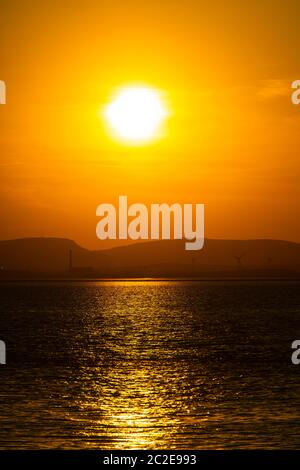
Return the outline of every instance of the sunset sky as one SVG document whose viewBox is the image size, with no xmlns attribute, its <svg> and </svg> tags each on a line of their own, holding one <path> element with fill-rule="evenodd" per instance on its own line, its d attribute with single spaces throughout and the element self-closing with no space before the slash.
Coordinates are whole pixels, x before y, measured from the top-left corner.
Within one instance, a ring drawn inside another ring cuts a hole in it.
<svg viewBox="0 0 300 470">
<path fill-rule="evenodd" d="M 51 236 L 68 237 L 89 248 L 104 248 L 109 246 L 96 238 L 96 206 L 104 202 L 116 203 L 119 195 L 127 195 L 130 202 L 150 204 L 159 202 L 204 203 L 206 219 L 205 236 L 212 238 L 272 238 L 300 241 L 299 203 L 300 199 L 300 106 L 291 104 L 291 83 L 300 77 L 299 54 L 300 32 L 300 4 L 298 0 L 210 1 L 114 1 L 1 1 L 0 57 L 0 78 L 7 84 L 7 104 L 0 107 L 0 239 L 34 236 Z M 160 139 L 134 147 L 111 136 L 101 114 L 119 88 L 139 84 L 159 91 L 170 112 Z"/>
</svg>

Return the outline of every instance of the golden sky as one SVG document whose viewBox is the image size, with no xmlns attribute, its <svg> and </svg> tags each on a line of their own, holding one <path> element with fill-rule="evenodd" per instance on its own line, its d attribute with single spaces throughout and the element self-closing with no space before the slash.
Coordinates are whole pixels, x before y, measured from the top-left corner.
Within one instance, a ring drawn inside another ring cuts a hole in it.
<svg viewBox="0 0 300 470">
<path fill-rule="evenodd" d="M 300 108 L 291 104 L 291 82 L 300 78 L 298 43 L 300 39 L 300 4 L 298 0 L 210 1 L 129 1 L 125 0 L 93 1 L 1 1 L 0 57 L 0 78 L 7 84 L 7 104 L 0 107 L 0 239 L 30 236 L 56 236 L 72 238 L 84 246 L 92 248 L 108 247 L 96 238 L 96 206 L 103 202 L 117 203 L 118 195 L 128 195 L 129 202 L 152 203 L 163 202 L 204 203 L 206 218 L 205 236 L 215 238 L 273 238 L 300 241 L 299 218 L 300 178 Z M 112 139 L 98 113 L 108 103 L 117 88 L 137 83 L 142 84 L 161 91 L 171 111 L 163 138 L 139 147 L 132 147 Z"/>
</svg>

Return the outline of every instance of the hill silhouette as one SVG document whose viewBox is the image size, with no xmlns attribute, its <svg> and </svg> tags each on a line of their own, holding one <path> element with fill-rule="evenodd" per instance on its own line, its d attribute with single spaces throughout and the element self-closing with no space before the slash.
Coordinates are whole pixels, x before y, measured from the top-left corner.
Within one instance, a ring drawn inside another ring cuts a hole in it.
<svg viewBox="0 0 300 470">
<path fill-rule="evenodd" d="M 184 246 L 184 241 L 178 240 L 148 242 L 133 244 L 107 250 L 89 250 L 80 246 L 72 240 L 60 238 L 26 238 L 12 240 L 0 241 L 0 258 L 1 276 L 5 278 L 9 274 L 16 273 L 64 274 L 75 276 L 113 276 L 190 276 L 214 273 L 238 273 L 275 272 L 300 273 L 300 244 L 291 242 L 276 240 L 227 240 L 207 239 L 203 249 L 199 251 L 185 251 Z M 70 252 L 73 261 L 70 266 Z"/>
</svg>

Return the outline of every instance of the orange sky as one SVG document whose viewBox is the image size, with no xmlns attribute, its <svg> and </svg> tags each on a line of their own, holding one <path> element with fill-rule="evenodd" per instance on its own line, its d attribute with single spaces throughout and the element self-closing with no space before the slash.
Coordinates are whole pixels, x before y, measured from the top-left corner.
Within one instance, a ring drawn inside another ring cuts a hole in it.
<svg viewBox="0 0 300 470">
<path fill-rule="evenodd" d="M 1 239 L 29 236 L 58 236 L 72 238 L 86 247 L 99 248 L 109 246 L 96 238 L 96 206 L 103 202 L 117 203 L 118 194 L 128 195 L 129 201 L 149 204 L 159 202 L 204 203 L 206 212 L 205 237 L 224 238 L 275 238 L 300 241 L 299 218 L 300 178 L 300 107 L 291 105 L 291 82 L 300 78 L 298 50 L 300 7 L 299 0 L 242 2 L 238 1 L 126 1 L 31 1 L 1 1 L 0 60 L 0 78 L 7 84 L 7 104 L 0 107 L 0 193 Z M 134 148 L 113 140 L 99 117 L 99 112 L 108 101 L 116 88 L 141 82 L 162 91 L 172 112 L 163 138 L 150 144 Z"/>
</svg>

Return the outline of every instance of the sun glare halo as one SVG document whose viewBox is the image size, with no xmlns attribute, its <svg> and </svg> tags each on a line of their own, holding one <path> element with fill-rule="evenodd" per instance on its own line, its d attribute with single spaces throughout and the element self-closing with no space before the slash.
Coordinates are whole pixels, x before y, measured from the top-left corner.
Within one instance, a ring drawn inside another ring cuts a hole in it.
<svg viewBox="0 0 300 470">
<path fill-rule="evenodd" d="M 111 128 L 115 136 L 120 139 L 133 144 L 138 144 L 152 140 L 158 136 L 158 131 L 161 124 L 168 114 L 165 106 L 158 91 L 147 87 L 133 86 L 124 88 L 117 93 L 112 102 L 107 105 L 104 112 L 105 117 Z"/>
</svg>

